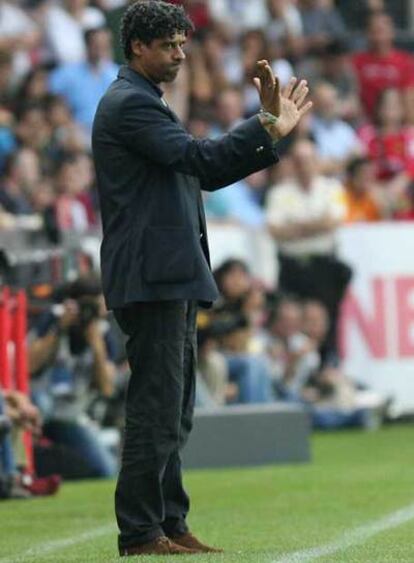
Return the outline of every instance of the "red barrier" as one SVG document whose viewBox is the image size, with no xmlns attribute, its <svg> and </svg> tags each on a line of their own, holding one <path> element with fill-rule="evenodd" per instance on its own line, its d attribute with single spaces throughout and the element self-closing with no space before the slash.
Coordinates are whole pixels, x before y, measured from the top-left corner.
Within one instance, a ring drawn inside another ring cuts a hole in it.
<svg viewBox="0 0 414 563">
<path fill-rule="evenodd" d="M 18 290 L 16 297 L 16 305 L 14 311 L 13 339 L 15 346 L 15 382 L 17 390 L 25 394 L 29 394 L 29 385 L 26 341 L 27 329 L 27 300 L 25 292 L 22 290 Z"/>
<path fill-rule="evenodd" d="M 9 350 L 10 346 L 9 346 L 11 334 L 11 322 L 10 299 L 10 290 L 7 286 L 1 289 L 0 296 L 0 383 L 2 387 L 8 390 L 13 388 L 13 380 L 12 373 Z"/>
<path fill-rule="evenodd" d="M 0 293 L 0 384 L 3 389 L 8 390 L 14 389 L 26 395 L 29 395 L 29 384 L 28 363 L 26 342 L 27 330 L 27 298 L 24 290 L 19 290 L 16 295 L 12 295 L 8 287 L 3 287 Z M 27 461 L 28 469 L 32 474 L 34 469 L 32 436 L 29 432 L 25 432 L 23 436 Z"/>
</svg>

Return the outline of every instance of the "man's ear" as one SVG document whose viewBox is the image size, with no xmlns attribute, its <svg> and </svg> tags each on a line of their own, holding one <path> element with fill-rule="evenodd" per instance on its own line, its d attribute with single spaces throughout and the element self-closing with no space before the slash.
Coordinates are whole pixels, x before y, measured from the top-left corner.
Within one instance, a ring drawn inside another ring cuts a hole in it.
<svg viewBox="0 0 414 563">
<path fill-rule="evenodd" d="M 143 51 L 146 46 L 142 41 L 138 39 L 135 39 L 131 41 L 131 49 L 133 54 L 137 57 L 141 57 L 143 53 Z"/>
</svg>

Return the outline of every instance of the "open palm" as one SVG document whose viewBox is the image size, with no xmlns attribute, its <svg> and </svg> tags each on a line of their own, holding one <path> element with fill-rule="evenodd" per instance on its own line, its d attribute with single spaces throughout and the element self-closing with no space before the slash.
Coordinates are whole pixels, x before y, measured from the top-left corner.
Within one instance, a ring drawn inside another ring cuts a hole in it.
<svg viewBox="0 0 414 563">
<path fill-rule="evenodd" d="M 299 82 L 296 78 L 291 78 L 285 89 L 281 90 L 278 78 L 274 76 L 273 72 L 267 61 L 264 60 L 257 63 L 257 77 L 253 80 L 259 94 L 263 110 L 272 114 L 278 119 L 274 126 L 280 137 L 286 136 L 297 124 L 302 117 L 312 106 L 312 102 L 305 102 L 309 90 L 306 81 L 303 80 Z"/>
</svg>

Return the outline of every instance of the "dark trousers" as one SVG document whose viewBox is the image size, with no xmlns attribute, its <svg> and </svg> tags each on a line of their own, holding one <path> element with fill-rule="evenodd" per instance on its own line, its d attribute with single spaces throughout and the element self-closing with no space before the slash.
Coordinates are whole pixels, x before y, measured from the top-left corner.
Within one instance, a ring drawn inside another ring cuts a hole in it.
<svg viewBox="0 0 414 563">
<path fill-rule="evenodd" d="M 295 258 L 280 254 L 279 259 L 280 270 L 279 287 L 281 291 L 294 295 L 300 298 L 318 300 L 326 306 L 330 321 L 330 326 L 327 338 L 327 346 L 336 351 L 337 347 L 337 328 L 340 304 L 352 277 L 352 271 L 349 266 L 332 255 L 310 256 L 305 259 Z"/>
<path fill-rule="evenodd" d="M 189 499 L 183 487 L 181 469 L 180 450 L 185 443 L 192 427 L 193 412 L 195 396 L 196 346 L 196 319 L 197 303 L 192 301 L 161 301 L 135 303 L 125 308 L 114 310 L 114 314 L 122 330 L 128 337 L 126 347 L 131 373 L 127 394 L 125 432 L 121 466 L 115 497 L 115 510 L 120 531 L 118 547 L 123 548 L 148 542 L 162 535 L 171 536 L 187 532 L 186 517 L 189 510 Z"/>
</svg>

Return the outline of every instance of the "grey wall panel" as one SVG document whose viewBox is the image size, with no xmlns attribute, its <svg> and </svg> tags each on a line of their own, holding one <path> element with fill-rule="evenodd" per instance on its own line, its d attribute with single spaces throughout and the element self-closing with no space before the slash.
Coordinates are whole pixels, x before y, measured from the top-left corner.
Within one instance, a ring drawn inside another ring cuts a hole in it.
<svg viewBox="0 0 414 563">
<path fill-rule="evenodd" d="M 310 460 L 310 424 L 308 416 L 300 406 L 280 403 L 269 405 L 251 405 L 229 406 L 213 410 L 201 409 L 197 410 L 192 434 L 183 454 L 184 464 L 186 468 L 231 467 L 281 463 L 306 462 Z"/>
</svg>

